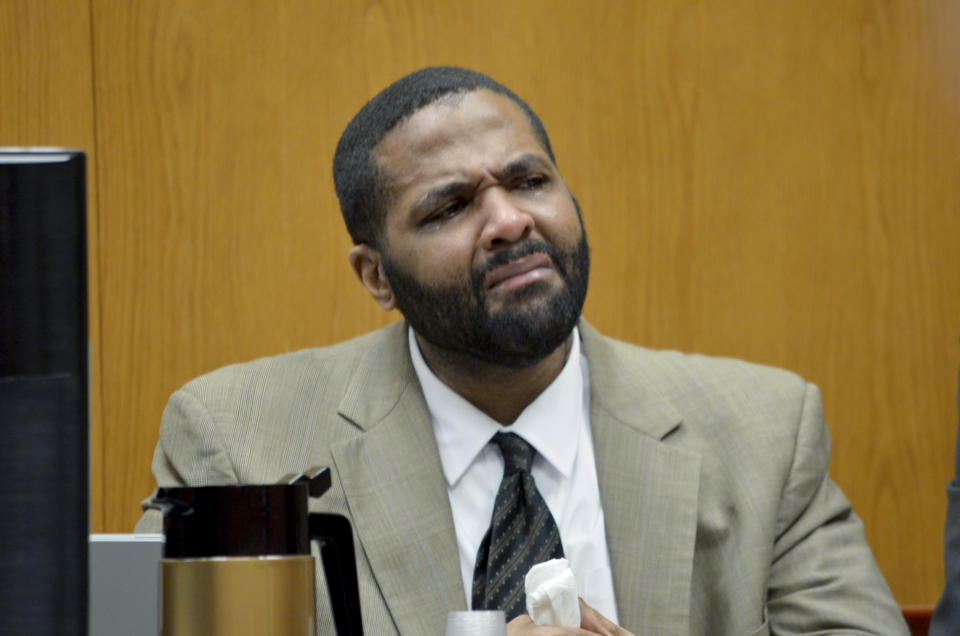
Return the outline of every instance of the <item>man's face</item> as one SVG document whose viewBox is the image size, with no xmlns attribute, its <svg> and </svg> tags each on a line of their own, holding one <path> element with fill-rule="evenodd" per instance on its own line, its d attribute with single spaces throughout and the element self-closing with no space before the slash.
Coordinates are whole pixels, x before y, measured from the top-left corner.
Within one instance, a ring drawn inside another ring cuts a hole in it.
<svg viewBox="0 0 960 636">
<path fill-rule="evenodd" d="M 540 361 L 565 341 L 580 315 L 586 292 L 589 269 L 589 251 L 578 208 L 556 168 L 535 137 L 523 111 L 507 97 L 485 90 L 449 97 L 420 110 L 386 136 L 377 148 L 378 162 L 390 180 L 392 195 L 385 215 L 382 263 L 397 306 L 420 337 L 440 347 L 496 364 L 520 369 Z"/>
</svg>

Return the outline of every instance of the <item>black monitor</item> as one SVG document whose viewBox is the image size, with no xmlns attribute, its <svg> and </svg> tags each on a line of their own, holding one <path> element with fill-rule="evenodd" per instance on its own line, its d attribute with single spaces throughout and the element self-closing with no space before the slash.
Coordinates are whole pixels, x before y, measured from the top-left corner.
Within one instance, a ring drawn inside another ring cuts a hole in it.
<svg viewBox="0 0 960 636">
<path fill-rule="evenodd" d="M 0 634 L 84 635 L 87 631 L 88 433 L 89 418 L 85 188 L 85 158 L 82 152 L 57 149 L 0 148 L 0 582 Z"/>
</svg>

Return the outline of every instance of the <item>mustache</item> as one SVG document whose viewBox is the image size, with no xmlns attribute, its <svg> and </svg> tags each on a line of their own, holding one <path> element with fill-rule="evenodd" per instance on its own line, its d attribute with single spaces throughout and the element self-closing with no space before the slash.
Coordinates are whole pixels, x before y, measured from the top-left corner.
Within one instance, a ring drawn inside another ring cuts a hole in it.
<svg viewBox="0 0 960 636">
<path fill-rule="evenodd" d="M 478 297 L 482 294 L 484 280 L 489 273 L 495 269 L 511 262 L 532 254 L 539 253 L 546 254 L 551 260 L 561 277 L 565 279 L 567 275 L 566 266 L 558 249 L 543 239 L 529 239 L 520 244 L 496 253 L 484 263 L 473 269 L 472 276 L 472 286 Z"/>
</svg>

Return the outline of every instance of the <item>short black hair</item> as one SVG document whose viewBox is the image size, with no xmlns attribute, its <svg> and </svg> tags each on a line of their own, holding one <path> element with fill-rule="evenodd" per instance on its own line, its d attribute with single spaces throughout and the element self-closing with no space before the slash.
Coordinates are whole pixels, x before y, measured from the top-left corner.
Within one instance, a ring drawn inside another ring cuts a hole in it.
<svg viewBox="0 0 960 636">
<path fill-rule="evenodd" d="M 368 101 L 347 125 L 338 143 L 333 160 L 333 173 L 335 188 L 348 232 L 355 244 L 365 243 L 377 248 L 381 247 L 383 221 L 390 194 L 388 179 L 378 164 L 374 150 L 384 137 L 399 124 L 421 109 L 450 94 L 464 93 L 485 89 L 504 95 L 517 104 L 528 117 L 533 132 L 552 161 L 556 163 L 547 133 L 540 119 L 528 105 L 509 89 L 488 76 L 476 71 L 455 67 L 429 67 L 414 72 L 396 81 Z"/>
</svg>

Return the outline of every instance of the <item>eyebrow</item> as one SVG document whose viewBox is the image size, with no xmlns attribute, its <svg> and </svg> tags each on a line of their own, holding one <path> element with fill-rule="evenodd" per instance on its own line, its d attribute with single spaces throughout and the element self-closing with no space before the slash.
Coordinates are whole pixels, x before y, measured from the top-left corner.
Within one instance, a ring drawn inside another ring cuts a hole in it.
<svg viewBox="0 0 960 636">
<path fill-rule="evenodd" d="M 428 191 L 413 207 L 414 215 L 423 212 L 451 198 L 462 195 L 475 189 L 477 184 L 473 182 L 464 180 L 455 180 Z M 531 153 L 522 155 L 494 173 L 498 181 L 504 181 L 537 170 L 545 170 L 549 168 L 549 162 L 541 156 Z"/>
<path fill-rule="evenodd" d="M 530 153 L 522 155 L 511 162 L 501 170 L 497 172 L 495 176 L 501 181 L 524 174 L 537 170 L 547 170 L 550 166 L 549 162 L 544 158 L 538 155 Z"/>
</svg>

